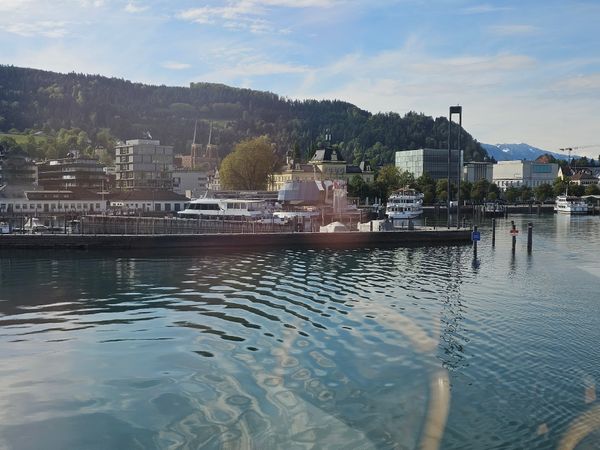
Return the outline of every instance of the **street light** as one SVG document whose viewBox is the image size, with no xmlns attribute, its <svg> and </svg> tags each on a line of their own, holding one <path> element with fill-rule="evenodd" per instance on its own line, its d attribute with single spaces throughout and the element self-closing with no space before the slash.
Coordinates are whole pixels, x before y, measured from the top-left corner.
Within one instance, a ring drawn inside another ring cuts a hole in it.
<svg viewBox="0 0 600 450">
<path fill-rule="evenodd" d="M 458 152 L 458 178 L 457 201 L 457 229 L 460 225 L 460 186 L 461 170 L 460 143 L 462 123 L 462 107 L 457 105 L 449 107 L 448 132 L 448 173 L 447 196 L 447 227 L 450 228 L 451 191 L 451 138 L 452 118 L 453 114 L 458 114 L 459 118 L 458 145 L 457 144 Z"/>
</svg>

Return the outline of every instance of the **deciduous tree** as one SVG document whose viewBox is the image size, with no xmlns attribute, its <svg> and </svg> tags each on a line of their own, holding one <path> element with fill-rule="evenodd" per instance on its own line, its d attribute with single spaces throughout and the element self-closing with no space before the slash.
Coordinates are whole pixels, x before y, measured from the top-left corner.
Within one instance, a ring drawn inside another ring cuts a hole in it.
<svg viewBox="0 0 600 450">
<path fill-rule="evenodd" d="M 224 188 L 236 190 L 265 190 L 269 181 L 269 177 L 273 174 L 277 159 L 273 151 L 271 144 L 266 136 L 263 136 L 258 138 L 245 140 L 237 144 L 232 152 L 223 160 L 219 171 L 222 184 Z"/>
</svg>

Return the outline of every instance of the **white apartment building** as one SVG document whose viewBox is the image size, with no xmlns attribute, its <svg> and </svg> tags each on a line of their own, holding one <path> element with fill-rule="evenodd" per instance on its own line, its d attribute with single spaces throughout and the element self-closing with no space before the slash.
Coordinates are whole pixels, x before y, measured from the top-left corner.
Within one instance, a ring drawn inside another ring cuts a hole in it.
<svg viewBox="0 0 600 450">
<path fill-rule="evenodd" d="M 493 181 L 501 190 L 505 190 L 511 187 L 517 187 L 526 186 L 530 188 L 534 188 L 543 184 L 552 184 L 558 176 L 558 164 L 552 163 L 543 163 L 532 161 L 518 160 L 516 161 L 501 161 L 494 165 L 493 172 Z"/>
<path fill-rule="evenodd" d="M 472 183 L 474 183 L 480 180 L 484 179 L 491 183 L 493 182 L 493 172 L 494 164 L 490 162 L 469 162 L 464 164 L 463 180 Z"/>
</svg>

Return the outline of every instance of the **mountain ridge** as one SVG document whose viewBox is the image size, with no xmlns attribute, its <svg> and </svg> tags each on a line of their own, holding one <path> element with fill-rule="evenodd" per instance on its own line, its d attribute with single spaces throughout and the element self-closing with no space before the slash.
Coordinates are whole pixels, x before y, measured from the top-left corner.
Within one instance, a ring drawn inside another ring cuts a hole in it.
<svg viewBox="0 0 600 450">
<path fill-rule="evenodd" d="M 493 157 L 496 161 L 519 160 L 534 160 L 543 155 L 547 154 L 561 160 L 568 160 L 568 155 L 559 153 L 553 152 L 532 146 L 526 143 L 510 144 L 491 144 L 481 143 L 481 146 L 485 149 L 489 156 Z M 577 156 L 575 155 L 571 155 L 572 158 Z"/>
<path fill-rule="evenodd" d="M 198 121 L 197 142 L 206 143 L 212 125 L 212 143 L 218 146 L 221 158 L 229 153 L 236 143 L 246 138 L 267 135 L 274 144 L 275 151 L 281 157 L 291 150 L 297 151 L 304 159 L 309 158 L 327 133 L 333 136 L 332 142 L 338 145 L 349 163 L 365 160 L 375 164 L 393 164 L 395 151 L 425 147 L 446 149 L 448 124 L 446 117 L 433 118 L 422 113 L 410 112 L 402 116 L 396 113 L 370 113 L 350 103 L 338 100 L 290 100 L 270 92 L 231 87 L 218 83 L 190 83 L 190 87 L 176 87 L 147 85 L 117 78 L 73 73 L 63 74 L 35 69 L 0 65 L 0 131 L 43 130 L 49 134 L 58 133 L 60 129 L 79 129 L 85 132 L 94 146 L 98 143 L 97 135 L 107 130 L 117 139 L 135 139 L 150 131 L 152 136 L 165 144 L 174 146 L 175 153 L 189 154 L 194 125 Z M 466 160 L 482 161 L 487 155 L 477 141 L 463 129 L 463 146 Z"/>
</svg>

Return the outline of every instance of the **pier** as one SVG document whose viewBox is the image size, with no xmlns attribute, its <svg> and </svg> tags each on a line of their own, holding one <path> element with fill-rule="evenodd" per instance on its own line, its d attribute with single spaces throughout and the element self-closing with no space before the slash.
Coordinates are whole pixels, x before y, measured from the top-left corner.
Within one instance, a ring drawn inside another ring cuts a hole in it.
<svg viewBox="0 0 600 450">
<path fill-rule="evenodd" d="M 39 249 L 128 250 L 191 249 L 195 250 L 212 249 L 277 248 L 358 248 L 384 246 L 398 246 L 449 245 L 466 244 L 471 242 L 471 229 L 416 229 L 412 230 L 373 232 L 360 232 L 356 231 L 329 233 L 307 232 L 256 233 L 172 234 L 121 235 L 107 234 L 34 234 L 25 235 L 13 234 L 0 236 L 0 249 Z"/>
</svg>

